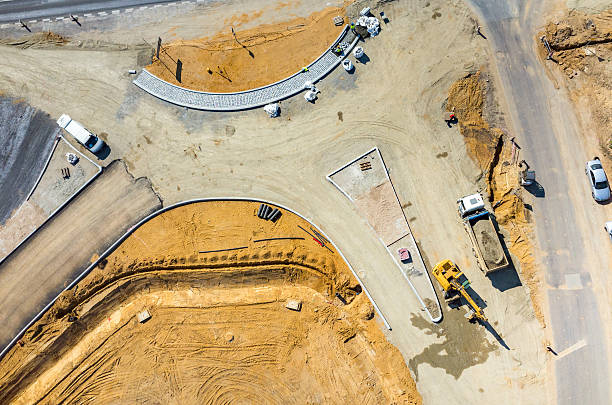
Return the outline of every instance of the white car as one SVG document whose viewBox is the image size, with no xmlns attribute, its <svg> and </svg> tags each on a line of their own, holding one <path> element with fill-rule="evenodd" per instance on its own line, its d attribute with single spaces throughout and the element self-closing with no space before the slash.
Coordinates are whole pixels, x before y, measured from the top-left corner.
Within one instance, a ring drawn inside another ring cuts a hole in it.
<svg viewBox="0 0 612 405">
<path fill-rule="evenodd" d="M 603 202 L 610 199 L 611 194 L 608 180 L 600 160 L 598 157 L 594 157 L 593 160 L 587 162 L 585 171 L 589 179 L 592 191 L 592 195 L 595 200 L 599 202 Z"/>
</svg>

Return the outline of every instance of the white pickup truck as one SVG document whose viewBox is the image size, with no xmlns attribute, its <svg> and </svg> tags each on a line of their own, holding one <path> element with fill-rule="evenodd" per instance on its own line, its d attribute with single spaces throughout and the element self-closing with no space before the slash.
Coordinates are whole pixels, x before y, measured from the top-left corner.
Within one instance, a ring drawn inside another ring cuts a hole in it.
<svg viewBox="0 0 612 405">
<path fill-rule="evenodd" d="M 104 141 L 100 139 L 78 122 L 73 120 L 67 114 L 63 114 L 57 121 L 58 125 L 72 135 L 77 141 L 83 145 L 93 153 L 95 154 L 101 151 L 105 145 Z"/>
</svg>

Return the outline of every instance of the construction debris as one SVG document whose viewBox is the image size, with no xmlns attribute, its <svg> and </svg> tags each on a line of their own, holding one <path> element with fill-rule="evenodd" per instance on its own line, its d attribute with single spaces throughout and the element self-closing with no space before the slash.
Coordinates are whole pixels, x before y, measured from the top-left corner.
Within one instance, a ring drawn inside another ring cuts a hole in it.
<svg viewBox="0 0 612 405">
<path fill-rule="evenodd" d="M 273 222 L 275 222 L 281 217 L 282 213 L 278 208 L 273 208 L 267 205 L 262 203 L 259 208 L 257 214 L 258 217 L 265 220 L 269 220 Z"/>
<path fill-rule="evenodd" d="M 290 299 L 286 301 L 285 307 L 288 309 L 299 312 L 300 310 L 301 312 L 302 305 L 302 301 L 298 300 Z"/>
<path fill-rule="evenodd" d="M 78 163 L 79 159 L 79 158 L 76 154 L 72 153 L 66 153 L 66 155 L 65 155 L 68 162 L 69 163 L 73 165 L 75 165 Z"/>
<path fill-rule="evenodd" d="M 264 111 L 272 118 L 278 117 L 280 114 L 280 107 L 279 103 L 272 103 L 264 106 Z"/>
<path fill-rule="evenodd" d="M 379 21 L 376 17 L 370 16 L 370 17 L 363 15 L 356 21 L 356 26 L 361 26 L 366 28 L 369 35 L 373 37 L 378 35 L 380 27 Z M 368 12 L 369 14 L 369 9 Z"/>
<path fill-rule="evenodd" d="M 150 319 L 151 317 L 150 313 L 146 309 L 137 314 L 137 319 L 139 323 L 143 323 Z"/>
</svg>

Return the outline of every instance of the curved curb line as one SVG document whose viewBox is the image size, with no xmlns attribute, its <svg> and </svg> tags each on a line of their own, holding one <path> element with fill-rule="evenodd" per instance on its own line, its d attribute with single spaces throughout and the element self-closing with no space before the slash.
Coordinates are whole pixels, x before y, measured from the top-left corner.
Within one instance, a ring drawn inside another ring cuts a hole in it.
<svg viewBox="0 0 612 405">
<path fill-rule="evenodd" d="M 363 291 L 369 299 L 388 330 L 392 329 L 387 320 L 375 302 L 367 289 L 342 252 L 337 247 L 333 241 L 326 235 L 324 231 L 313 222 L 306 217 L 301 215 L 295 211 L 284 206 L 270 201 L 251 198 L 227 197 L 207 198 L 191 199 L 176 203 L 150 214 L 131 227 L 104 252 L 100 256 L 96 261 L 91 264 L 82 272 L 66 287 L 56 296 L 36 315 L 27 324 L 9 343 L 0 353 L 0 361 L 33 324 L 37 321 L 47 312 L 60 296 L 64 292 L 71 289 L 96 267 L 97 265 L 111 253 L 132 234 L 137 229 L 144 224 L 157 216 L 175 208 L 195 203 L 214 201 L 237 201 L 258 202 L 276 206 L 281 208 L 303 219 L 318 228 L 323 236 L 328 239 L 347 265 L 354 276 L 361 286 Z"/>
<path fill-rule="evenodd" d="M 418 255 L 426 274 L 427 274 L 432 293 L 435 298 L 440 315 L 434 318 L 409 278 L 400 266 L 396 261 L 394 256 L 391 252 L 386 244 L 377 234 L 373 226 L 367 221 L 369 227 L 373 230 L 377 237 L 383 245 L 390 255 L 403 276 L 409 284 L 412 290 L 416 296 L 423 309 L 426 311 L 432 322 L 437 323 L 442 320 L 443 314 L 441 306 L 423 260 L 418 245 L 415 240 L 405 215 L 402 209 L 403 216 L 410 231 L 410 236 L 412 239 L 417 250 Z M 366 152 L 357 157 L 326 176 L 326 179 L 332 183 L 338 190 L 354 204 L 354 200 L 337 184 L 333 181 L 331 177 L 360 159 L 365 156 L 373 152 L 377 153 L 383 165 L 387 179 L 393 188 L 394 194 L 398 202 L 401 204 L 389 175 L 388 170 L 385 164 L 379 149 L 375 146 Z"/>
<path fill-rule="evenodd" d="M 85 188 L 99 176 L 103 170 L 101 166 L 97 164 L 80 152 L 60 134 L 58 137 L 68 144 L 74 151 L 97 167 L 98 171 L 85 183 L 70 196 L 57 208 L 38 226 L 33 230 L 12 249 L 4 258 L 0 259 L 0 266 L 12 255 L 26 242 L 40 229 L 43 227 L 59 212 L 69 203 Z M 41 180 L 47 168 L 45 168 L 37 183 Z M 34 191 L 34 188 L 30 195 L 26 201 L 28 201 Z M 53 152 L 57 146 L 57 142 L 54 148 Z M 0 353 L 0 360 L 2 357 L 2 353 Z"/>
<path fill-rule="evenodd" d="M 140 83 L 138 79 L 145 78 L 152 78 L 160 83 L 160 85 L 189 94 L 210 96 L 212 98 L 225 98 L 247 94 L 254 94 L 279 85 L 299 75 L 303 74 L 301 71 L 274 83 L 256 88 L 238 92 L 222 93 L 215 93 L 193 90 L 173 84 L 161 79 L 144 69 L 140 72 L 140 75 L 132 82 L 138 87 L 150 94 L 164 101 L 183 107 L 200 110 L 213 111 L 238 111 L 256 108 L 291 97 L 305 90 L 303 85 L 290 90 L 286 93 L 270 97 L 264 100 L 249 104 L 239 105 L 232 105 L 228 102 L 226 107 L 217 107 L 210 105 L 204 105 L 178 101 L 175 97 L 166 96 L 159 91 L 154 89 L 147 88 L 146 84 Z M 355 38 L 336 60 L 318 76 L 310 79 L 314 84 L 326 76 L 338 66 L 350 52 L 359 40 L 359 36 L 355 36 Z M 347 24 L 344 29 L 330 47 L 323 52 L 320 56 L 306 67 L 310 68 L 331 52 L 332 48 L 342 41 L 349 31 L 349 27 Z M 308 81 L 309 77 L 304 80 Z"/>
</svg>

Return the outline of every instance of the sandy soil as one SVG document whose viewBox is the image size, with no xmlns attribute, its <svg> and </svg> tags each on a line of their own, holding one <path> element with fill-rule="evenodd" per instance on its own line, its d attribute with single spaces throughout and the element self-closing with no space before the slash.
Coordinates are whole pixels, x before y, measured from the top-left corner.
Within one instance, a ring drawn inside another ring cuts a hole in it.
<svg viewBox="0 0 612 405">
<path fill-rule="evenodd" d="M 73 196 L 75 192 L 87 182 L 99 174 L 99 168 L 88 161 L 81 155 L 76 165 L 70 165 L 66 160 L 66 152 L 75 153 L 74 149 L 62 138 L 58 138 L 53 154 L 38 184 L 29 199 L 22 204 L 4 224 L 0 226 L 0 259 L 2 259 L 18 245 L 24 238 L 38 227 L 58 208 L 66 201 Z M 71 175 L 68 179 L 64 179 L 61 174 L 61 169 L 68 167 Z"/>
<path fill-rule="evenodd" d="M 112 158 L 122 157 L 135 176 L 147 176 L 166 204 L 204 196 L 237 196 L 269 199 L 291 207 L 318 222 L 323 230 L 336 242 L 375 299 L 394 329 L 385 336 L 401 351 L 413 374 L 418 374 L 417 387 L 426 403 L 444 403 L 451 389 L 457 402 L 512 404 L 523 402 L 548 403 L 542 385 L 545 371 L 541 329 L 535 317 L 525 287 L 518 285 L 503 289 L 481 274 L 471 252 L 471 245 L 456 212 L 456 199 L 478 189 L 477 181 L 483 174 L 468 155 L 459 128 L 448 128 L 441 118 L 450 85 L 486 62 L 486 41 L 475 33 L 476 22 L 462 0 L 430 0 L 426 2 L 395 1 L 373 7 L 374 14 L 383 10 L 390 20 L 379 36 L 363 44 L 370 62 L 357 65 L 353 76 L 338 68 L 318 85 L 322 92 L 315 106 L 298 97 L 283 102 L 281 118 L 271 120 L 261 109 L 231 114 L 191 111 L 167 105 L 135 88 L 127 72 L 141 61 L 137 48 L 118 51 L 119 47 L 32 49 L 0 48 L 5 58 L 0 60 L 0 88 L 8 94 L 17 94 L 54 116 L 64 113 L 87 117 L 86 126 L 97 133 L 106 132 Z M 354 207 L 324 177 L 346 162 L 346 156 L 357 156 L 376 144 L 382 150 L 401 203 L 428 266 L 440 260 L 452 258 L 468 276 L 474 288 L 487 302 L 487 316 L 510 350 L 505 349 L 490 331 L 470 325 L 458 311 L 447 312 L 441 325 L 430 325 L 393 261 L 372 230 Z M 88 31 L 89 44 L 116 39 L 119 44 L 140 42 L 176 27 L 179 38 L 196 38 L 216 33 L 223 27 L 225 17 L 268 6 L 266 1 L 253 0 L 212 4 L 195 20 L 191 16 L 159 21 L 145 34 L 128 19 L 103 32 Z M 286 8 L 276 13 L 265 13 L 250 26 L 288 21 L 293 8 Z M 301 17 L 325 6 L 325 2 L 301 2 Z"/>
<path fill-rule="evenodd" d="M 276 223 L 259 219 L 255 214 L 259 204 L 248 202 L 206 202 L 179 207 L 156 217 L 137 230 L 72 291 L 65 293 L 43 319 L 31 329 L 0 366 L 2 400 L 17 403 L 79 401 L 94 398 L 99 402 L 142 402 L 148 399 L 168 403 L 222 403 L 240 401 L 273 403 L 342 403 L 357 401 L 368 403 L 421 403 L 412 378 L 398 350 L 387 343 L 374 318 L 373 308 L 354 280 L 340 255 L 315 243 L 297 226 L 309 229 L 309 223 L 286 211 Z M 288 299 L 300 299 L 303 304 L 301 312 L 290 311 L 283 306 Z M 146 308 L 153 318 L 141 326 L 136 320 L 135 314 Z M 200 250 L 230 249 L 240 245 L 246 249 L 200 254 Z M 263 238 L 296 237 L 301 239 L 255 242 Z M 79 319 L 70 323 L 70 315 Z"/>
<path fill-rule="evenodd" d="M 303 67 L 308 65 L 330 47 L 345 26 L 335 26 L 332 19 L 339 15 L 346 19 L 344 8 L 329 7 L 306 18 L 296 18 L 282 23 L 268 24 L 245 30 L 236 29 L 235 36 L 227 29 L 213 36 L 194 40 L 176 40 L 164 45 L 159 59 L 155 58 L 147 70 L 166 81 L 190 89 L 214 92 L 231 92 L 247 90 L 270 84 L 295 74 Z M 181 82 L 176 81 L 176 66 L 179 58 L 183 64 Z"/>
<path fill-rule="evenodd" d="M 486 171 L 485 180 L 489 202 L 494 206 L 493 210 L 498 224 L 510 235 L 506 243 L 511 253 L 519 260 L 521 279 L 529 290 L 533 307 L 537 318 L 542 326 L 546 325 L 542 309 L 543 301 L 540 275 L 534 261 L 533 232 L 530 213 L 520 196 L 523 191 L 518 182 L 518 153 L 513 157 L 512 146 L 509 138 L 502 129 L 489 124 L 490 109 L 496 110 L 496 105 L 487 102 L 489 92 L 494 92 L 487 75 L 477 72 L 457 81 L 450 87 L 447 110 L 454 110 L 457 116 L 460 130 L 465 139 L 468 152 L 481 168 Z"/>
<path fill-rule="evenodd" d="M 567 11 L 563 17 L 547 23 L 544 30 L 539 36 L 545 35 L 553 50 L 552 59 L 557 62 L 556 66 L 563 74 L 562 84 L 570 90 L 571 97 L 577 110 L 581 115 L 581 124 L 596 134 L 596 141 L 607 158 L 608 165 L 612 164 L 612 133 L 610 129 L 612 125 L 612 99 L 610 95 L 612 91 L 612 68 L 610 62 L 612 58 L 612 8 L 596 14 L 589 14 L 577 10 Z M 544 47 L 540 45 L 538 49 L 542 57 L 546 54 Z"/>
</svg>

